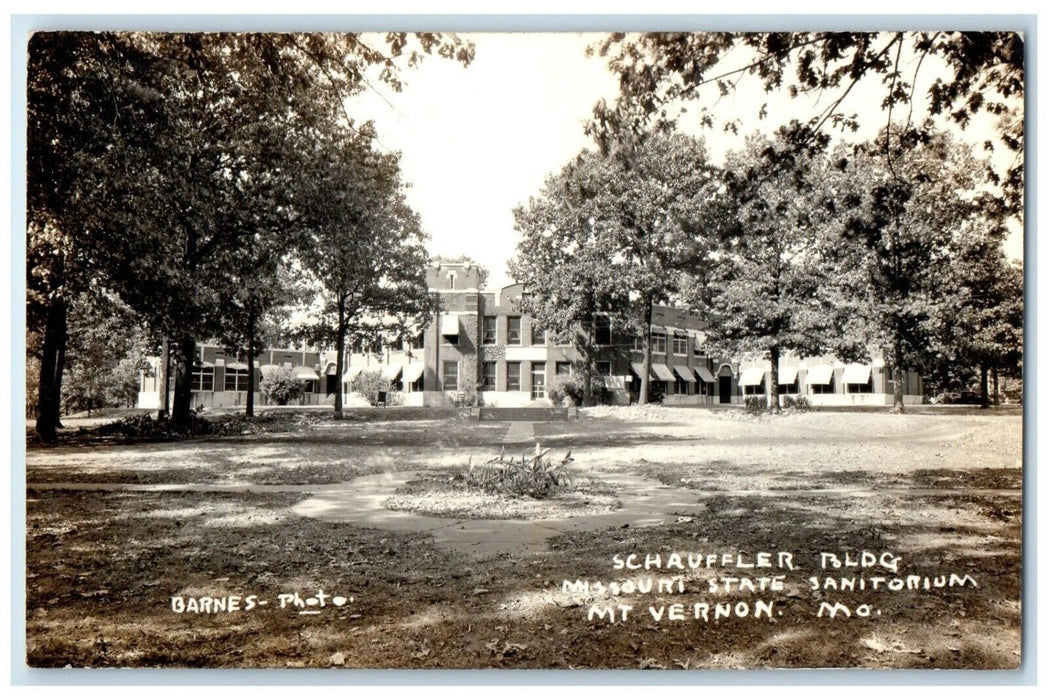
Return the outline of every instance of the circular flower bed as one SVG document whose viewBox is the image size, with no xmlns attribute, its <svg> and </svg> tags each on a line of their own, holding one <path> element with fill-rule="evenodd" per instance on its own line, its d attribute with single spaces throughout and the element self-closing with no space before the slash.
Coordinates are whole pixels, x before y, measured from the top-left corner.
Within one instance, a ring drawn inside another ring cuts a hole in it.
<svg viewBox="0 0 1048 700">
<path fill-rule="evenodd" d="M 503 494 L 470 486 L 466 483 L 463 472 L 435 472 L 423 475 L 399 488 L 384 504 L 386 508 L 442 518 L 475 519 L 549 520 L 607 513 L 619 509 L 621 504 L 608 485 L 593 479 L 583 478 L 575 479 L 571 486 L 548 498 L 537 499 L 527 496 Z"/>
</svg>

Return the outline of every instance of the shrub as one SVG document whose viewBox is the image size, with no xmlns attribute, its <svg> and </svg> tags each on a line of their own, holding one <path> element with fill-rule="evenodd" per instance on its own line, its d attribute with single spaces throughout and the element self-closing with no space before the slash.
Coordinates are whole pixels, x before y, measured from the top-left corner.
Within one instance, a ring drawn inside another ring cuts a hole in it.
<svg viewBox="0 0 1048 700">
<path fill-rule="evenodd" d="M 259 390 L 268 403 L 284 406 L 303 395 L 303 383 L 293 377 L 292 370 L 284 368 L 274 368 L 263 375 L 260 383 Z"/>
<path fill-rule="evenodd" d="M 582 402 L 584 392 L 581 378 L 572 375 L 558 374 L 552 378 L 547 387 L 547 395 L 554 405 L 562 406 L 567 405 L 580 406 Z"/>
<path fill-rule="evenodd" d="M 809 400 L 804 396 L 799 396 L 795 398 L 791 396 L 782 396 L 782 405 L 783 409 L 791 409 L 800 411 L 809 410 L 811 406 Z"/>
<path fill-rule="evenodd" d="M 767 401 L 764 395 L 760 395 L 758 396 L 749 396 L 745 398 L 745 408 L 746 412 L 753 415 L 757 415 L 761 414 L 767 410 Z"/>
<path fill-rule="evenodd" d="M 392 384 L 383 374 L 381 370 L 364 370 L 355 377 L 350 384 L 350 390 L 361 395 L 373 406 L 377 405 L 381 394 L 385 394 L 387 406 L 390 402 L 389 398 L 392 393 Z"/>
<path fill-rule="evenodd" d="M 526 496 L 537 499 L 550 498 L 562 489 L 570 488 L 573 482 L 567 467 L 573 460 L 569 451 L 558 463 L 548 456 L 550 450 L 541 451 L 537 443 L 533 456 L 522 454 L 519 461 L 513 457 L 507 458 L 504 447 L 499 456 L 492 459 L 483 465 L 475 466 L 470 458 L 469 469 L 463 478 L 467 485 L 493 493 L 515 496 Z"/>
</svg>

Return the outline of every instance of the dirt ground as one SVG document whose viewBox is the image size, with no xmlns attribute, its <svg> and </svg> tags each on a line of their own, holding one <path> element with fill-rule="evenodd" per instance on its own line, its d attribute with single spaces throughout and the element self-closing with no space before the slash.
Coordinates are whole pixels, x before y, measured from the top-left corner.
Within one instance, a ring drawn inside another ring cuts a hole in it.
<svg viewBox="0 0 1048 700">
<path fill-rule="evenodd" d="M 1022 417 L 1018 415 L 907 415 L 813 412 L 757 419 L 739 412 L 652 407 L 584 410 L 578 421 L 534 424 L 542 446 L 572 452 L 580 476 L 640 475 L 681 490 L 693 503 L 659 525 L 577 531 L 553 538 L 546 553 L 498 555 L 446 551 L 428 536 L 312 520 L 291 510 L 309 492 L 243 492 L 75 490 L 73 484 L 329 484 L 384 471 L 443 470 L 496 454 L 509 425 L 458 419 L 301 421 L 274 432 L 180 442 L 30 447 L 27 454 L 27 656 L 32 667 L 616 668 L 629 669 L 794 668 L 1016 668 L 1021 658 Z M 241 609 L 200 612 L 204 596 Z"/>
</svg>

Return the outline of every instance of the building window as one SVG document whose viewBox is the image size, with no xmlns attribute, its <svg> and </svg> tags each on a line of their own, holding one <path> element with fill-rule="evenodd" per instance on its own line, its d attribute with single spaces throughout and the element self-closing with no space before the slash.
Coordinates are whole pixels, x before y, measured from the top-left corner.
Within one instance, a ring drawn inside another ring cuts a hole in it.
<svg viewBox="0 0 1048 700">
<path fill-rule="evenodd" d="M 848 383 L 846 386 L 846 393 L 852 394 L 873 393 L 873 389 L 872 376 L 871 379 L 864 384 Z"/>
<path fill-rule="evenodd" d="M 497 362 L 483 362 L 483 387 L 485 390 L 492 391 L 496 390 L 497 372 Z"/>
<path fill-rule="evenodd" d="M 663 332 L 653 332 L 651 336 L 651 351 L 654 353 L 658 353 L 665 354 L 667 350 L 667 335 Z"/>
<path fill-rule="evenodd" d="M 509 316 L 507 319 L 507 345 L 521 345 L 521 318 L 518 316 Z"/>
<path fill-rule="evenodd" d="M 611 319 L 605 316 L 597 316 L 595 319 L 595 345 L 611 345 Z"/>
<path fill-rule="evenodd" d="M 832 377 L 830 382 L 823 384 L 809 384 L 809 388 L 812 394 L 835 394 L 835 388 L 834 381 Z"/>
<path fill-rule="evenodd" d="M 521 391 L 521 362 L 506 362 L 507 372 L 507 391 Z"/>
<path fill-rule="evenodd" d="M 497 343 L 497 316 L 482 316 L 482 344 L 487 345 L 493 345 Z"/>
<path fill-rule="evenodd" d="M 674 334 L 673 339 L 673 353 L 676 355 L 687 355 L 687 336 L 685 335 Z"/>
<path fill-rule="evenodd" d="M 454 273 L 449 273 L 448 277 L 449 281 L 449 289 L 455 289 L 455 281 L 456 277 Z"/>
<path fill-rule="evenodd" d="M 414 335 L 409 338 L 409 349 L 414 350 L 419 350 L 423 349 L 424 345 L 424 331 L 420 331 Z"/>
<path fill-rule="evenodd" d="M 533 321 L 531 326 L 531 345 L 536 346 L 542 346 L 546 344 L 546 330 Z"/>
<path fill-rule="evenodd" d="M 788 384 L 778 384 L 778 390 L 780 395 L 787 394 L 798 394 L 798 384 L 795 382 Z"/>
<path fill-rule="evenodd" d="M 632 337 L 631 345 L 631 349 L 635 351 L 643 351 L 644 337 L 642 334 L 637 334 Z"/>
<path fill-rule="evenodd" d="M 558 375 L 571 375 L 571 363 L 566 361 L 559 361 L 555 363 L 555 373 Z"/>
<path fill-rule="evenodd" d="M 609 361 L 599 361 L 595 363 L 596 365 L 597 373 L 602 376 L 610 376 L 612 371 L 612 363 Z"/>
<path fill-rule="evenodd" d="M 531 373 L 531 399 L 541 399 L 546 397 L 546 369 L 544 364 L 532 364 Z"/>
<path fill-rule="evenodd" d="M 458 375 L 459 363 L 456 361 L 444 361 L 442 368 L 443 390 L 458 390 Z"/>
<path fill-rule="evenodd" d="M 688 382 L 677 376 L 674 383 L 674 393 L 680 395 L 684 395 L 688 394 Z"/>
<path fill-rule="evenodd" d="M 214 391 L 214 367 L 200 367 L 193 370 L 192 391 Z"/>
<path fill-rule="evenodd" d="M 744 396 L 763 396 L 765 393 L 765 389 L 763 381 L 762 383 L 754 385 L 748 385 L 744 387 Z"/>
<path fill-rule="evenodd" d="M 224 391 L 247 391 L 248 377 L 248 369 L 230 369 L 228 366 L 225 370 Z"/>
</svg>

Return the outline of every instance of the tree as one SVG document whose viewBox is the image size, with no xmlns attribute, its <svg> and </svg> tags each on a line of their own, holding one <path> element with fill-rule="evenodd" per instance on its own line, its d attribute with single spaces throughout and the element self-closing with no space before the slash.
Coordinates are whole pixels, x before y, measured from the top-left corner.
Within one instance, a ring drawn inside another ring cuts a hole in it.
<svg viewBox="0 0 1048 700">
<path fill-rule="evenodd" d="M 948 244 L 949 257 L 939 284 L 935 316 L 937 332 L 933 369 L 941 376 L 957 379 L 957 373 L 974 370 L 977 374 L 982 407 L 990 405 L 989 375 L 994 379 L 994 403 L 998 394 L 998 371 L 1010 376 L 1021 376 L 1023 337 L 1023 278 L 1021 265 L 1011 264 L 1005 259 L 1002 244 L 1006 234 L 1000 210 L 992 198 L 982 197 L 976 202 L 969 218 L 953 231 Z M 967 375 L 959 378 L 965 386 Z"/>
<path fill-rule="evenodd" d="M 135 175 L 123 168 L 114 153 L 135 152 L 150 145 L 161 110 L 151 56 L 138 46 L 109 33 L 36 33 L 31 36 L 28 47 L 27 102 L 27 329 L 30 337 L 40 336 L 36 433 L 46 441 L 56 440 L 60 419 L 70 303 L 82 292 L 99 284 L 104 278 L 86 240 L 106 227 L 108 210 L 134 204 L 111 194 Z"/>
<path fill-rule="evenodd" d="M 651 324 L 654 304 L 685 298 L 681 294 L 682 274 L 693 267 L 696 260 L 703 258 L 708 245 L 709 224 L 707 206 L 714 196 L 717 180 L 702 143 L 682 134 L 656 135 L 635 138 L 622 134 L 606 156 L 604 194 L 595 215 L 609 228 L 616 241 L 615 257 L 623 274 L 618 280 L 638 308 L 631 316 L 639 320 L 643 359 L 638 403 L 648 403 L 651 363 Z"/>
<path fill-rule="evenodd" d="M 653 305 L 667 302 L 678 291 L 682 273 L 695 255 L 697 213 L 712 192 L 713 177 L 703 144 L 682 134 L 640 136 L 624 134 L 601 153 L 584 153 L 546 184 L 542 200 L 530 200 L 528 207 L 516 210 L 517 228 L 525 235 L 510 271 L 529 290 L 524 306 L 548 329 L 556 333 L 574 335 L 585 365 L 585 402 L 592 400 L 591 367 L 595 352 L 594 323 L 598 313 L 618 320 L 622 327 L 640 331 L 644 357 L 639 402 L 647 404 L 651 354 L 650 342 Z M 564 310 L 557 309 L 571 293 L 566 283 L 584 293 Z M 567 281 L 563 275 L 566 269 L 573 270 Z"/>
<path fill-rule="evenodd" d="M 343 377 L 347 335 L 365 325 L 398 335 L 425 324 L 438 303 L 428 290 L 425 277 L 428 256 L 424 247 L 425 237 L 418 216 L 406 205 L 397 154 L 380 154 L 371 148 L 370 138 L 334 133 L 322 136 L 326 139 L 311 155 L 311 161 L 300 166 L 296 225 L 302 233 L 299 256 L 304 267 L 321 286 L 320 313 L 306 329 L 306 336 L 316 342 L 330 343 L 336 348 L 336 376 Z M 342 418 L 343 398 L 341 390 L 335 393 L 335 416 Z"/>
<path fill-rule="evenodd" d="M 399 69 L 432 52 L 467 63 L 472 57 L 472 46 L 438 34 L 387 34 L 382 48 L 371 46 L 371 38 L 348 34 L 152 34 L 103 32 L 36 34 L 30 43 L 28 109 L 29 253 L 30 322 L 46 328 L 42 351 L 38 432 L 52 439 L 57 422 L 69 293 L 101 281 L 113 287 L 155 330 L 172 339 L 179 368 L 173 419 L 188 421 L 195 338 L 218 335 L 221 323 L 216 313 L 226 291 L 213 283 L 241 251 L 244 240 L 259 233 L 252 213 L 269 208 L 295 170 L 287 167 L 287 134 L 313 131 L 337 123 L 350 132 L 357 128 L 344 109 L 345 98 L 365 88 L 371 77 L 399 90 Z"/>
<path fill-rule="evenodd" d="M 605 160 L 600 154 L 585 150 L 557 173 L 547 178 L 540 194 L 514 210 L 515 228 L 522 234 L 515 258 L 508 263 L 509 274 L 524 286 L 526 292 L 521 301 L 522 311 L 529 314 L 554 336 L 573 344 L 580 355 L 583 378 L 583 405 L 592 405 L 596 351 L 596 318 L 601 313 L 625 320 L 629 313 L 629 295 L 619 281 L 624 272 L 616 254 L 618 246 L 612 231 L 597 214 L 608 205 L 602 204 Z"/>
<path fill-rule="evenodd" d="M 756 352 L 770 360 L 771 370 L 766 377 L 768 406 L 779 410 L 779 361 L 785 351 L 814 355 L 825 351 L 833 314 L 825 294 L 831 276 L 820 251 L 829 213 L 826 205 L 831 196 L 825 188 L 825 139 L 809 138 L 802 126 L 782 130 L 774 140 L 757 134 L 748 137 L 745 151 L 727 155 L 724 177 L 725 186 L 718 207 L 723 217 L 719 241 L 704 265 L 708 265 L 706 284 L 692 289 L 704 302 L 712 342 L 724 353 Z M 793 147 L 798 139 L 807 140 L 810 147 L 799 151 Z"/>
<path fill-rule="evenodd" d="M 880 83 L 883 97 L 879 105 L 885 126 L 893 128 L 903 111 L 923 106 L 927 114 L 966 128 L 981 113 L 996 119 L 996 139 L 986 142 L 988 149 L 999 145 L 1016 156 L 1008 165 L 992 168 L 987 161 L 988 177 L 1003 186 L 1009 213 L 1021 217 L 1023 197 L 1023 142 L 1024 40 L 1019 32 L 806 32 L 614 34 L 590 49 L 606 59 L 619 78 L 620 96 L 615 105 L 598 104 L 591 130 L 598 138 L 602 132 L 639 131 L 675 124 L 685 103 L 698 103 L 702 124 L 737 131 L 737 115 L 721 122 L 717 117 L 715 98 L 733 93 L 748 75 L 758 80 L 765 93 L 784 93 L 793 98 L 811 98 L 814 112 L 807 124 L 815 133 L 829 126 L 852 132 L 869 116 L 843 112 L 846 98 L 859 83 Z M 932 122 L 911 124 L 908 117 L 900 130 L 917 129 L 927 137 L 936 127 Z M 767 102 L 754 111 L 758 119 L 770 116 Z"/>
<path fill-rule="evenodd" d="M 889 146 L 884 135 L 876 142 L 857 147 L 850 157 L 840 158 L 834 165 L 837 174 L 829 176 L 842 204 L 840 240 L 831 248 L 835 253 L 836 284 L 852 299 L 863 323 L 853 326 L 851 344 L 882 349 L 893 377 L 893 410 L 903 411 L 904 372 L 928 368 L 936 333 L 936 304 L 950 259 L 949 243 L 952 232 L 961 230 L 975 210 L 982 169 L 969 150 L 945 134 L 900 130 Z"/>
</svg>

